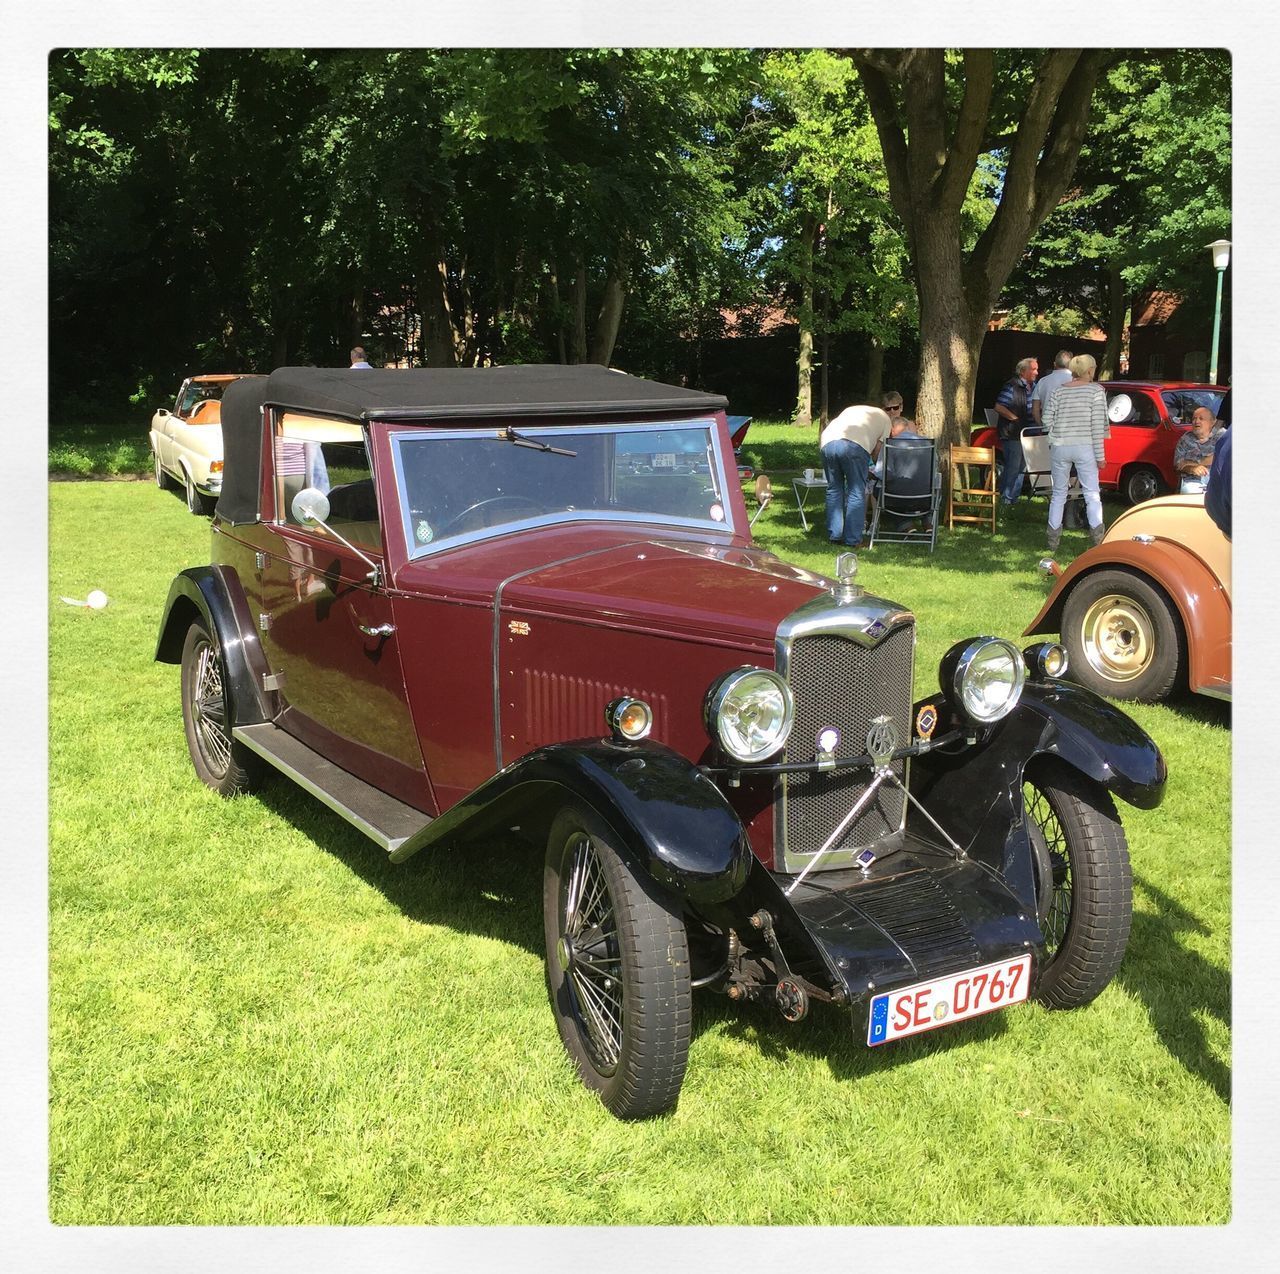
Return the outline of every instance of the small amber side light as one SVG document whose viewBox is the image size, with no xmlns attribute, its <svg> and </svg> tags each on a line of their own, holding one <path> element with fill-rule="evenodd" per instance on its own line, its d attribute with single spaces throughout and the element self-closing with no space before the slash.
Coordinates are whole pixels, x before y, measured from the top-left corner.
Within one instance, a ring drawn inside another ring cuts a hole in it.
<svg viewBox="0 0 1280 1274">
<path fill-rule="evenodd" d="M 646 737 L 652 728 L 653 718 L 652 712 L 648 704 L 641 700 L 629 697 L 623 697 L 610 702 L 605 711 L 606 722 L 616 741 L 637 741 Z"/>
</svg>

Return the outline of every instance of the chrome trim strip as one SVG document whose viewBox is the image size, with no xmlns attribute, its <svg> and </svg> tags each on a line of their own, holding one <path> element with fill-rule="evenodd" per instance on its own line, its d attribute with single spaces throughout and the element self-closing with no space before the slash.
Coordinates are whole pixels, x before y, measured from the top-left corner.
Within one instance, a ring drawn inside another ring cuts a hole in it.
<svg viewBox="0 0 1280 1274">
<path fill-rule="evenodd" d="M 901 626 L 915 624 L 915 614 L 888 600 L 866 592 L 843 602 L 831 595 L 819 596 L 802 605 L 779 623 L 775 640 L 775 669 L 790 683 L 790 656 L 793 642 L 801 637 L 831 635 L 841 636 L 869 649 L 878 645 Z M 797 872 L 817 856 L 789 852 L 787 832 L 787 775 L 779 774 L 775 782 L 774 817 L 774 847 L 775 869 Z M 831 868 L 852 863 L 860 846 L 841 850 L 830 850 L 824 858 Z M 910 679 L 914 678 L 914 664 L 919 631 L 912 636 Z M 885 625 L 883 632 L 873 638 L 865 630 L 878 620 Z M 902 785 L 909 788 L 911 760 L 906 759 Z M 900 829 L 905 826 L 908 799 L 904 796 Z"/>
<path fill-rule="evenodd" d="M 493 721 L 495 758 L 497 771 L 504 769 L 501 721 L 501 704 L 499 662 L 502 594 L 509 584 L 523 577 L 603 553 L 612 552 L 618 545 L 598 547 L 534 566 L 515 573 L 502 580 L 494 589 L 491 679 L 493 687 Z"/>
</svg>

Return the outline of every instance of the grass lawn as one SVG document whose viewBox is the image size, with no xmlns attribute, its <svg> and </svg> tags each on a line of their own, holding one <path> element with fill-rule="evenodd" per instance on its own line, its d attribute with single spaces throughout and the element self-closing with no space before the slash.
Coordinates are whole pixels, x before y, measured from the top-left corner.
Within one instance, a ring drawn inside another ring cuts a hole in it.
<svg viewBox="0 0 1280 1274">
<path fill-rule="evenodd" d="M 616 1123 L 573 1077 L 546 1004 L 541 972 L 540 855 L 512 842 L 460 854 L 435 851 L 393 868 L 372 844 L 286 781 L 226 803 L 195 781 L 183 739 L 176 668 L 151 662 L 158 617 L 174 572 L 208 560 L 208 523 L 147 482 L 61 482 L 50 488 L 50 1217 L 65 1224 L 528 1223 L 780 1224 L 1225 1223 L 1230 1217 L 1230 716 L 1224 705 L 1199 698 L 1131 710 L 1165 750 L 1172 773 L 1164 806 L 1148 813 L 1122 806 L 1136 881 L 1134 934 L 1120 976 L 1092 1007 L 1064 1014 L 1029 1005 L 869 1053 L 839 1011 L 819 1011 L 797 1028 L 762 1008 L 740 1011 L 716 996 L 698 996 L 685 1090 L 673 1115 L 637 1126 Z M 861 556 L 862 583 L 915 609 L 922 632 L 916 690 L 932 689 L 938 657 L 955 639 L 982 631 L 1016 637 L 1039 604 L 1044 501 L 1021 506 L 993 537 L 975 529 L 941 533 L 937 553 L 887 544 Z M 815 461 L 809 434 L 756 424 L 746 450 L 777 479 L 779 498 L 757 525 L 757 538 L 789 559 L 828 571 L 833 557 L 819 527 L 802 533 L 785 475 Z M 113 599 L 100 613 L 61 604 L 97 586 Z"/>
</svg>

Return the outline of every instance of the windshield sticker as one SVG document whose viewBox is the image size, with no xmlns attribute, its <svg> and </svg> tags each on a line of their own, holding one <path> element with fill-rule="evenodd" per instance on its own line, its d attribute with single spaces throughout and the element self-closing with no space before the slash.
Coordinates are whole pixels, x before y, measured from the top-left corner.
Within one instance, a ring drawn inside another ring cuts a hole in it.
<svg viewBox="0 0 1280 1274">
<path fill-rule="evenodd" d="M 435 533 L 429 522 L 425 519 L 420 519 L 416 525 L 415 530 L 415 538 L 418 544 L 428 544 L 433 541 Z"/>
<path fill-rule="evenodd" d="M 712 520 L 722 523 L 725 519 L 725 512 L 723 506 L 718 503 L 710 505 L 709 515 Z"/>
</svg>

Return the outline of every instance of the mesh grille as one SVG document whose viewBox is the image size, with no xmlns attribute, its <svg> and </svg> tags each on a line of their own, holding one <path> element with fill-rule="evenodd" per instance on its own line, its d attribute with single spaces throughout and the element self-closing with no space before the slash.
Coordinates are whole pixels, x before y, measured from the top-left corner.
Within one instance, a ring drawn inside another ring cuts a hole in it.
<svg viewBox="0 0 1280 1274">
<path fill-rule="evenodd" d="M 907 955 L 920 975 L 962 967 L 978 962 L 980 954 L 968 928 L 945 891 L 937 885 L 928 871 L 917 871 L 879 881 L 872 881 L 858 888 L 851 900 L 855 906 L 884 929 Z"/>
<path fill-rule="evenodd" d="M 788 677 L 795 700 L 795 722 L 784 760 L 800 762 L 813 759 L 819 731 L 834 726 L 842 735 L 836 757 L 863 754 L 870 719 L 883 713 L 893 720 L 900 746 L 910 741 L 914 626 L 906 625 L 893 631 L 875 647 L 867 648 L 834 633 L 800 637 L 792 644 Z M 785 812 L 785 843 L 788 854 L 809 854 L 819 850 L 870 784 L 869 770 L 847 772 L 784 775 L 779 779 Z M 849 849 L 863 846 L 903 826 L 905 796 L 898 787 L 885 783 L 833 849 Z M 906 762 L 898 761 L 891 768 L 901 780 Z"/>
</svg>

